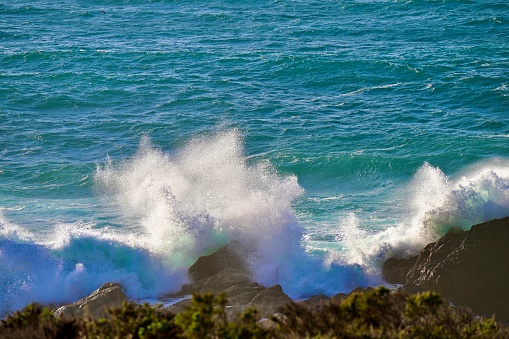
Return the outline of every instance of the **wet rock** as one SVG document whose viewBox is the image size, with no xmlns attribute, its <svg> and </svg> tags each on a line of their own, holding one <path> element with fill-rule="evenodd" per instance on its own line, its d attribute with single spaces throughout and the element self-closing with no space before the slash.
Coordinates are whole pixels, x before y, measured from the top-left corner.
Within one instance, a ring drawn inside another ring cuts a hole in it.
<svg viewBox="0 0 509 339">
<path fill-rule="evenodd" d="M 441 293 L 444 299 L 449 301 L 456 305 L 468 306 L 476 313 L 489 317 L 495 314 L 497 320 L 509 321 L 509 293 L 507 293 L 507 283 L 509 279 L 509 218 L 494 220 L 474 226 L 468 231 L 453 229 L 437 242 L 429 244 L 420 253 L 412 266 L 407 272 L 404 279 L 402 289 L 410 293 L 431 290 Z M 390 272 L 393 262 L 384 266 L 383 276 L 403 276 L 400 272 Z"/>
<path fill-rule="evenodd" d="M 306 306 L 314 309 L 318 309 L 322 308 L 324 304 L 331 301 L 331 300 L 332 299 L 325 295 L 321 294 L 317 295 L 315 295 L 305 300 L 301 301 L 302 304 L 306 305 Z"/>
<path fill-rule="evenodd" d="M 278 284 L 262 290 L 250 301 L 248 305 L 256 308 L 266 314 L 268 313 L 271 314 L 276 312 L 279 308 L 288 303 L 292 302 L 291 298 L 283 292 L 282 287 Z"/>
<path fill-rule="evenodd" d="M 249 247 L 239 242 L 234 242 L 221 248 L 213 253 L 212 254 L 200 257 L 188 270 L 190 278 L 195 282 L 211 277 L 226 269 L 230 269 L 246 276 L 250 275 L 248 263 L 242 258 L 251 251 Z"/>
<path fill-rule="evenodd" d="M 292 300 L 284 293 L 280 285 L 276 285 L 267 288 L 253 281 L 248 263 L 243 258 L 249 257 L 250 247 L 238 242 L 234 242 L 209 255 L 201 257 L 189 268 L 189 275 L 192 280 L 190 284 L 183 287 L 181 291 L 173 296 L 181 296 L 187 294 L 211 292 L 218 294 L 225 293 L 228 301 L 227 312 L 228 316 L 234 316 L 251 307 L 256 307 L 262 316 L 274 313 L 279 308 Z M 169 307 L 170 310 L 176 313 L 184 311 L 191 301 L 185 300 Z"/>
<path fill-rule="evenodd" d="M 82 317 L 88 316 L 96 319 L 105 316 L 107 308 L 117 307 L 121 306 L 123 302 L 127 301 L 127 297 L 123 291 L 120 284 L 108 282 L 104 284 L 90 295 L 71 304 L 62 306 L 54 311 L 54 316 L 63 318 Z"/>
<path fill-rule="evenodd" d="M 394 284 L 404 284 L 406 280 L 406 276 L 415 264 L 418 256 L 412 256 L 405 258 L 390 258 L 386 260 L 383 264 L 382 271 L 383 278 L 387 283 Z"/>
</svg>

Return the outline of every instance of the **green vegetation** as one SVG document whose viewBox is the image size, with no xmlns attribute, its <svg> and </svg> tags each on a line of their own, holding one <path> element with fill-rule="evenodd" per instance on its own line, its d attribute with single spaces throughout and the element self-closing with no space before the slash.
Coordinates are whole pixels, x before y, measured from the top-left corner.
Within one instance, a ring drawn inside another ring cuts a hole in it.
<svg viewBox="0 0 509 339">
<path fill-rule="evenodd" d="M 56 319 L 49 310 L 36 304 L 32 304 L 0 321 L 0 338 L 137 338 L 141 339 L 154 338 L 509 338 L 509 330 L 491 319 L 485 319 L 474 316 L 470 311 L 445 304 L 437 293 L 427 292 L 415 295 L 409 295 L 380 287 L 364 293 L 353 293 L 341 302 L 332 301 L 314 308 L 298 303 L 291 303 L 282 308 L 277 316 L 273 316 L 269 321 L 259 321 L 256 309 L 249 309 L 235 319 L 230 319 L 226 312 L 227 301 L 224 295 L 202 294 L 193 296 L 191 305 L 185 312 L 175 315 L 159 306 L 141 305 L 126 302 L 121 308 L 110 309 L 107 317 L 96 320 L 90 319 Z"/>
</svg>

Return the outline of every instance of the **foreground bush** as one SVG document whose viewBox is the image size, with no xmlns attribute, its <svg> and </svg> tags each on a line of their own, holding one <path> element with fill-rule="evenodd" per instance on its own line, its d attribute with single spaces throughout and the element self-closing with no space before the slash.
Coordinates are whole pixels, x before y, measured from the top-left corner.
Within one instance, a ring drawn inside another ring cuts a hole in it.
<svg viewBox="0 0 509 339">
<path fill-rule="evenodd" d="M 79 338 L 82 324 L 82 321 L 78 319 L 56 319 L 48 308 L 44 308 L 38 304 L 32 304 L 27 306 L 23 310 L 18 311 L 1 321 L 0 326 L 0 338 L 24 339 L 41 338 Z"/>
<path fill-rule="evenodd" d="M 210 294 L 194 295 L 190 307 L 184 312 L 176 315 L 158 306 L 142 305 L 127 303 L 120 308 L 109 310 L 108 317 L 96 320 L 88 319 L 56 319 L 49 310 L 35 304 L 26 307 L 3 320 L 0 325 L 0 338 L 167 338 L 509 338 L 509 330 L 492 320 L 475 317 L 470 311 L 445 304 L 437 293 L 429 292 L 413 295 L 396 292 L 381 287 L 364 293 L 354 293 L 341 302 L 333 301 L 322 305 L 318 308 L 311 308 L 299 303 L 293 303 L 286 305 L 278 316 L 272 317 L 270 326 L 261 326 L 255 309 L 250 309 L 234 320 L 228 319 L 226 312 L 227 301 L 224 295 L 217 296 Z"/>
<path fill-rule="evenodd" d="M 439 294 L 432 292 L 426 292 L 410 296 L 401 292 L 392 292 L 385 288 L 381 287 L 364 293 L 354 293 L 341 302 L 331 302 L 324 305 L 321 309 L 313 310 L 301 304 L 292 303 L 284 307 L 282 312 L 286 317 L 285 321 L 278 321 L 278 334 L 286 338 L 305 338 L 309 337 L 332 338 L 509 338 L 509 330 L 496 323 L 493 319 L 484 319 L 474 316 L 469 310 L 462 308 L 455 308 L 443 302 Z"/>
<path fill-rule="evenodd" d="M 81 337 L 86 338 L 127 338 L 138 339 L 161 338 L 177 338 L 182 337 L 182 331 L 180 327 L 176 325 L 174 321 L 175 315 L 171 312 L 163 309 L 159 306 L 152 306 L 148 304 L 139 305 L 134 303 L 126 303 L 120 308 L 115 308 L 108 311 L 109 317 L 96 320 L 86 320 L 82 322 L 82 328 Z"/>
<path fill-rule="evenodd" d="M 249 309 L 245 312 L 235 321 L 229 322 L 225 311 L 227 303 L 224 293 L 218 296 L 211 294 L 193 295 L 192 303 L 186 312 L 181 313 L 176 316 L 176 323 L 184 332 L 185 338 L 267 338 L 271 337 L 271 333 L 267 330 L 262 329 L 257 323 L 258 317 L 256 316 L 257 312 L 255 309 Z"/>
</svg>

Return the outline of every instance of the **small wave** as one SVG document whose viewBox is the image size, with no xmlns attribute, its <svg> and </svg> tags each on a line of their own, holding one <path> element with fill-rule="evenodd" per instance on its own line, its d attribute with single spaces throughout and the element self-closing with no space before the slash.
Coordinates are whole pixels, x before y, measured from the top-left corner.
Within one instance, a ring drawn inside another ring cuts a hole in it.
<svg viewBox="0 0 509 339">
<path fill-rule="evenodd" d="M 384 85 L 368 87 L 361 88 L 357 90 L 350 92 L 339 95 L 341 96 L 349 96 L 359 94 L 368 91 L 380 89 L 385 89 L 395 87 L 400 85 L 403 84 L 399 82 L 397 83 Z"/>
<path fill-rule="evenodd" d="M 494 91 L 498 91 L 507 92 L 509 89 L 507 85 L 508 84 L 503 84 L 499 86 L 492 90 Z"/>
</svg>

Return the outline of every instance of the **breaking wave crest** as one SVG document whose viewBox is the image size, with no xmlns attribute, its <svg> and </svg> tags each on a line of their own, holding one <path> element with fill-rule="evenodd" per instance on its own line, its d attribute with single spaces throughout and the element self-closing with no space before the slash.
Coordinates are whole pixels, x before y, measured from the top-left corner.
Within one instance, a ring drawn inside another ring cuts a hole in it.
<svg viewBox="0 0 509 339">
<path fill-rule="evenodd" d="M 402 222 L 378 232 L 368 232 L 362 226 L 362 220 L 353 212 L 339 222 L 336 232 L 342 235 L 343 251 L 329 254 L 329 260 L 349 264 L 358 264 L 370 271 L 377 271 L 382 261 L 389 256 L 401 256 L 416 253 L 429 243 L 437 240 L 452 227 L 459 227 L 467 231 L 473 225 L 494 219 L 509 216 L 509 161 L 496 159 L 470 167 L 459 176 L 449 177 L 438 168 L 426 163 L 418 170 L 408 186 L 400 192 L 407 203 L 403 210 Z"/>
<path fill-rule="evenodd" d="M 85 296 L 107 281 L 121 282 L 131 299 L 158 297 L 178 290 L 187 280 L 187 269 L 199 256 L 207 254 L 230 242 L 237 241 L 249 244 L 250 249 L 244 254 L 251 266 L 255 280 L 267 286 L 278 283 L 282 285 L 285 292 L 294 298 L 320 293 L 330 294 L 368 284 L 369 279 L 358 265 L 346 265 L 332 262 L 326 263 L 323 258 L 309 255 L 302 244 L 304 230 L 298 223 L 291 203 L 304 192 L 294 175 L 279 175 L 267 161 L 248 163 L 243 153 L 243 137 L 236 131 L 223 131 L 210 136 L 195 139 L 174 154 L 168 154 L 152 146 L 148 138 L 143 138 L 138 151 L 132 158 L 116 163 L 109 160 L 103 165 L 98 166 L 95 175 L 96 190 L 107 205 L 112 205 L 126 223 L 118 227 L 81 223 L 50 225 L 44 234 L 35 234 L 9 223 L 3 218 L 0 222 L 0 283 L 4 291 L 0 301 L 0 312 L 17 309 L 31 302 L 58 303 L 71 302 Z"/>
<path fill-rule="evenodd" d="M 166 264 L 173 268 L 187 268 L 201 255 L 207 254 L 230 242 L 239 241 L 249 244 L 250 250 L 243 254 L 250 264 L 256 280 L 265 285 L 280 283 L 290 296 L 295 297 L 317 293 L 331 293 L 366 284 L 367 280 L 360 267 L 326 263 L 322 258 L 313 257 L 307 254 L 302 243 L 304 230 L 298 223 L 291 203 L 304 192 L 294 175 L 281 176 L 267 161 L 247 164 L 243 152 L 243 137 L 236 131 L 226 131 L 207 137 L 195 139 L 177 153 L 171 156 L 153 147 L 148 139 L 143 139 L 137 155 L 132 159 L 117 165 L 108 163 L 103 167 L 98 168 L 96 178 L 101 191 L 108 197 L 113 197 L 124 213 L 139 221 L 141 235 L 149 250 L 164 257 Z"/>
<path fill-rule="evenodd" d="M 187 279 L 184 270 L 168 270 L 161 259 L 143 248 L 130 244 L 128 239 L 123 238 L 117 234 L 108 234 L 104 231 L 94 230 L 90 226 L 78 224 L 57 225 L 47 239 L 43 239 L 15 225 L 10 224 L 2 217 L 0 223 L 0 285 L 2 289 L 0 300 L 0 314 L 20 308 L 31 302 L 40 302 L 46 304 L 58 304 L 74 301 L 89 294 L 103 283 L 109 281 L 118 281 L 124 286 L 129 297 L 133 299 L 153 296 L 177 290 Z"/>
<path fill-rule="evenodd" d="M 131 299 L 156 298 L 178 290 L 188 281 L 187 270 L 199 256 L 206 255 L 231 242 L 248 243 L 244 256 L 251 266 L 255 280 L 267 286 L 279 283 L 290 297 L 298 298 L 320 293 L 329 294 L 347 292 L 356 287 L 380 284 L 379 266 L 387 256 L 415 253 L 428 243 L 436 240 L 452 226 L 468 229 L 471 225 L 509 214 L 509 161 L 495 160 L 467 169 L 462 175 L 453 177 L 426 163 L 419 169 L 406 187 L 398 190 L 399 200 L 407 202 L 396 213 L 401 213 L 400 223 L 368 228 L 361 214 L 352 212 L 341 220 L 328 238 L 339 245 L 306 252 L 306 231 L 297 219 L 292 203 L 305 192 L 294 175 L 281 175 L 266 161 L 245 158 L 242 135 L 238 131 L 232 130 L 195 138 L 174 153 L 167 153 L 153 146 L 148 138 L 142 138 L 138 152 L 131 158 L 116 163 L 108 159 L 104 165 L 98 165 L 94 177 L 95 189 L 107 210 L 123 221 L 113 225 L 97 221 L 49 225 L 41 234 L 10 223 L 0 214 L 0 284 L 2 291 L 0 298 L 0 315 L 34 301 L 59 304 L 74 301 L 85 296 L 107 281 L 120 282 Z"/>
</svg>

